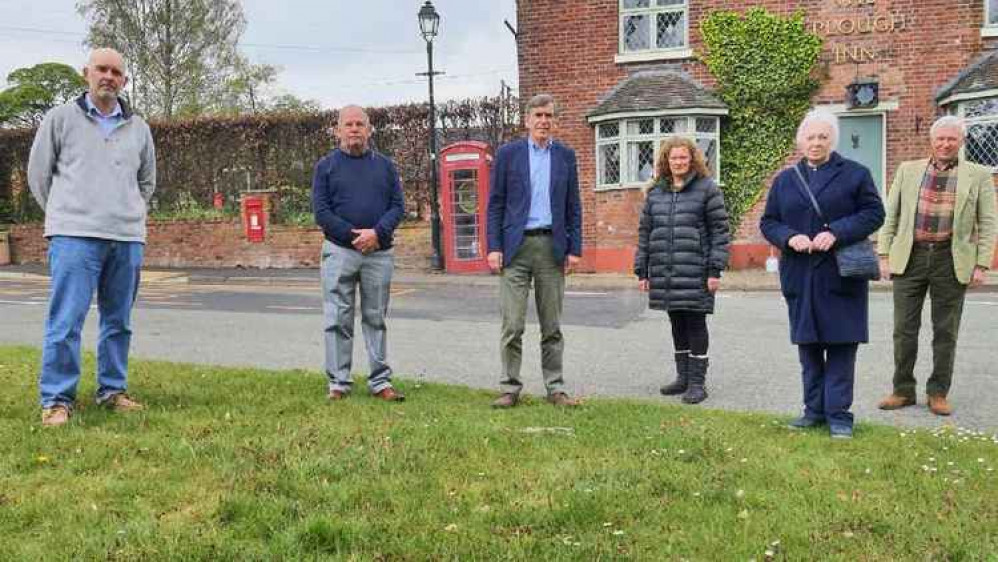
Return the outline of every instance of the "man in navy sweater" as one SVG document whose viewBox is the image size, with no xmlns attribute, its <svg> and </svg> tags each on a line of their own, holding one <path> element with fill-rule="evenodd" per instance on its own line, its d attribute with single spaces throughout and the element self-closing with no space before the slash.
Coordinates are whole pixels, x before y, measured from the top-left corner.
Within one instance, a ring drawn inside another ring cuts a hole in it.
<svg viewBox="0 0 998 562">
<path fill-rule="evenodd" d="M 392 246 L 394 232 L 404 215 L 403 193 L 395 165 L 390 159 L 367 146 L 372 130 L 368 115 L 359 106 L 346 106 L 340 110 L 335 133 L 340 146 L 320 160 L 315 168 L 312 193 L 314 216 L 326 239 L 322 244 L 321 269 L 325 326 L 325 370 L 329 380 L 329 400 L 342 400 L 350 392 L 356 287 L 360 285 L 362 326 L 370 367 L 368 387 L 373 396 L 389 402 L 404 401 L 404 395 L 393 388 L 390 380 L 392 372 L 386 360 L 386 320 L 394 262 Z"/>
</svg>

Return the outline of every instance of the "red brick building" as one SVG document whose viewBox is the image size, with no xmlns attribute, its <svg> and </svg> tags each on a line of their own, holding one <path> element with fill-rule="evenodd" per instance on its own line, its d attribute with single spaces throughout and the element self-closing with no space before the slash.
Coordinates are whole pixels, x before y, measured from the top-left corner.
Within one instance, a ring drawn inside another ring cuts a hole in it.
<svg viewBox="0 0 998 562">
<path fill-rule="evenodd" d="M 867 164 L 883 192 L 899 162 L 928 154 L 928 128 L 937 116 L 950 112 L 966 116 L 969 127 L 966 157 L 998 168 L 998 56 L 990 53 L 998 44 L 998 0 L 518 0 L 518 54 L 521 100 L 543 92 L 553 94 L 560 104 L 559 138 L 577 150 L 584 213 L 585 263 L 598 271 L 629 271 L 642 199 L 640 187 L 648 181 L 654 148 L 662 137 L 674 134 L 694 135 L 723 179 L 724 155 L 719 150 L 727 108 L 712 92 L 715 82 L 695 56 L 702 49 L 699 24 L 711 11 L 762 7 L 776 14 L 804 11 L 808 28 L 826 40 L 821 65 L 824 78 L 814 103 L 832 109 L 841 119 L 840 153 Z M 757 230 L 758 206 L 744 218 L 733 251 L 731 267 L 760 266 L 769 251 Z M 878 84 L 879 104 L 869 109 L 847 109 L 846 86 L 859 80 Z"/>
</svg>

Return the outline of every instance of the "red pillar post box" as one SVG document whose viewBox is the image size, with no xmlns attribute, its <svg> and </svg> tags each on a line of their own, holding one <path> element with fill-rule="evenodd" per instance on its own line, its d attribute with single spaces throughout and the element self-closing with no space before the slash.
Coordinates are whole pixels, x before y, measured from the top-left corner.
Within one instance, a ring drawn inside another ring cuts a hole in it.
<svg viewBox="0 0 998 562">
<path fill-rule="evenodd" d="M 488 272 L 486 231 L 487 205 L 492 154 L 488 144 L 475 141 L 465 141 L 446 146 L 440 153 L 441 202 L 441 217 L 446 270 L 455 273 Z"/>
</svg>

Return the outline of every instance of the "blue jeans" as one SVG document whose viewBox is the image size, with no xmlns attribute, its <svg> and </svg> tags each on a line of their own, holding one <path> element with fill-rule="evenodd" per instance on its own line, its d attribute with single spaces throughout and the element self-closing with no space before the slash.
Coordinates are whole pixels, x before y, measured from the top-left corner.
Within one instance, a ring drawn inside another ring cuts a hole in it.
<svg viewBox="0 0 998 562">
<path fill-rule="evenodd" d="M 130 315 L 137 293 L 144 248 L 142 243 L 54 235 L 49 242 L 48 256 L 51 279 L 49 308 L 46 320 L 40 379 L 40 398 L 43 409 L 59 404 L 73 406 L 81 371 L 80 343 L 82 330 L 95 290 L 97 294 L 100 324 L 97 352 L 97 403 L 102 402 L 126 390 L 128 354 L 131 336 Z"/>
<path fill-rule="evenodd" d="M 329 382 L 329 389 L 348 393 L 352 384 L 351 373 L 354 333 L 356 292 L 359 284 L 362 328 L 370 369 L 368 384 L 369 392 L 376 393 L 391 386 L 392 371 L 387 362 L 387 333 L 386 318 L 390 297 L 390 288 L 394 265 L 394 253 L 392 249 L 376 251 L 367 255 L 324 241 L 322 247 L 321 272 L 324 318 L 325 369 Z"/>
</svg>

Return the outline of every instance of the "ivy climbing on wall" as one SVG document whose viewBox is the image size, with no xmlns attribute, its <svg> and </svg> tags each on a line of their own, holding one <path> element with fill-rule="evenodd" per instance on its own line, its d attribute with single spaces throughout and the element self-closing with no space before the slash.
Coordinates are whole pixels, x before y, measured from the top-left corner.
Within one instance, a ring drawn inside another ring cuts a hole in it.
<svg viewBox="0 0 998 562">
<path fill-rule="evenodd" d="M 814 73 L 822 50 L 822 38 L 806 30 L 802 11 L 785 17 L 759 8 L 752 8 L 743 14 L 729 11 L 714 12 L 705 19 L 700 29 L 706 49 L 700 58 L 718 82 L 718 93 L 729 108 L 729 116 L 721 138 L 722 176 L 726 201 L 733 228 L 737 227 L 742 216 L 757 200 L 764 188 L 766 179 L 777 169 L 793 149 L 796 127 L 810 106 L 811 98 L 820 85 Z"/>
</svg>

